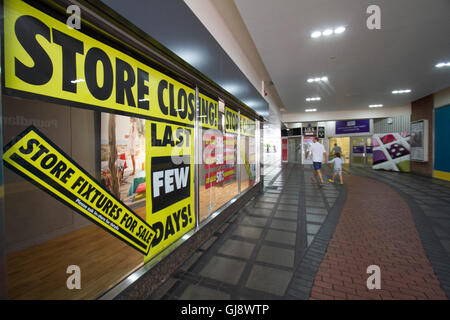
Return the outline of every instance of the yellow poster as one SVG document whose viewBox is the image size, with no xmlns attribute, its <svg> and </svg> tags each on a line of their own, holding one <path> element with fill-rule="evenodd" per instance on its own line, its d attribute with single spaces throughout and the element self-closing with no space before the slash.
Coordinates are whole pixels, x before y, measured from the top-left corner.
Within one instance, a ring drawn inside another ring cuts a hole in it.
<svg viewBox="0 0 450 320">
<path fill-rule="evenodd" d="M 237 134 L 238 132 L 239 117 L 239 113 L 227 107 L 225 107 L 225 132 L 228 133 L 232 133 Z"/>
<path fill-rule="evenodd" d="M 255 121 L 241 114 L 240 117 L 240 127 L 241 135 L 253 137 L 255 136 Z"/>
<path fill-rule="evenodd" d="M 194 131 L 191 127 L 173 125 L 160 122 L 146 121 L 146 148 L 147 152 L 146 163 L 146 179 L 147 183 L 146 194 L 146 219 L 156 233 L 152 243 L 151 249 L 145 260 L 147 261 L 166 248 L 195 226 L 194 191 Z"/>
<path fill-rule="evenodd" d="M 69 207 L 140 252 L 147 255 L 151 247 L 155 234 L 150 225 L 119 200 L 102 187 L 98 182 L 38 130 L 31 126 L 4 147 L 3 158 L 5 165 Z"/>
<path fill-rule="evenodd" d="M 4 0 L 4 59 L 5 93 L 27 97 L 31 94 L 42 99 L 63 104 L 155 120 L 160 120 L 170 123 L 194 125 L 195 115 L 195 90 L 116 49 L 83 33 L 89 27 L 85 24 L 78 30 L 69 28 L 66 24 L 48 15 L 34 7 L 20 0 Z"/>
<path fill-rule="evenodd" d="M 201 127 L 206 128 L 214 129 L 218 130 L 218 101 L 211 98 L 199 92 L 199 122 Z"/>
</svg>

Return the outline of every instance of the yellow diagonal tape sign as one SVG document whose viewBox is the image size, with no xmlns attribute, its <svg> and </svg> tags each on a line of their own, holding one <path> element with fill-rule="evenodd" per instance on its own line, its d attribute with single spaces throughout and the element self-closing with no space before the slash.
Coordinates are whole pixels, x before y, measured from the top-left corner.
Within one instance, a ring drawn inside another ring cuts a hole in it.
<svg viewBox="0 0 450 320">
<path fill-rule="evenodd" d="M 30 126 L 16 138 L 4 147 L 3 159 L 6 166 L 32 182 L 48 193 L 129 245 L 143 254 L 148 255 L 155 232 L 145 221 L 124 204 L 105 189 L 91 176 L 38 130 L 34 126 Z"/>
</svg>

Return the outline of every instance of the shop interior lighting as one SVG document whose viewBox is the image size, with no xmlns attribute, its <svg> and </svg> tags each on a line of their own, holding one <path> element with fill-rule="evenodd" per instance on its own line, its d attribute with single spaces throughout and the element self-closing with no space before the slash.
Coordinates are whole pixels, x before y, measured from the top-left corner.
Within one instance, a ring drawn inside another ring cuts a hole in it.
<svg viewBox="0 0 450 320">
<path fill-rule="evenodd" d="M 306 98 L 306 101 L 310 102 L 311 101 L 319 101 L 322 99 L 319 97 L 309 97 L 311 98 Z"/>
</svg>

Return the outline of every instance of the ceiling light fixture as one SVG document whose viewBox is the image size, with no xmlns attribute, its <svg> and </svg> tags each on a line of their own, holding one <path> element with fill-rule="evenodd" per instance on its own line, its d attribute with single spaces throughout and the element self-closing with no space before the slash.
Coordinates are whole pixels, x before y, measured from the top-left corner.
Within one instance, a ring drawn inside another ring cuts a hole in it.
<svg viewBox="0 0 450 320">
<path fill-rule="evenodd" d="M 317 30 L 312 32 L 310 35 L 311 38 L 319 38 L 322 36 L 328 37 L 334 33 L 335 34 L 341 34 L 345 32 L 346 31 L 346 27 L 344 26 L 339 26 L 335 28 L 328 28 L 322 31 Z"/>
<path fill-rule="evenodd" d="M 396 90 L 392 91 L 392 94 L 402 94 L 409 93 L 412 91 L 409 89 L 405 89 L 401 90 Z"/>
<path fill-rule="evenodd" d="M 311 98 L 306 98 L 306 101 L 310 102 L 311 101 L 319 101 L 322 99 L 319 97 L 309 97 Z"/>
<path fill-rule="evenodd" d="M 328 81 L 328 78 L 325 76 L 322 77 L 310 78 L 306 81 L 309 83 L 316 82 L 324 82 Z"/>
<path fill-rule="evenodd" d="M 318 110 L 316 108 L 313 108 L 309 109 L 305 109 L 305 112 L 315 112 Z"/>
<path fill-rule="evenodd" d="M 378 108 L 383 107 L 383 104 L 373 104 L 368 106 L 370 107 L 368 108 Z"/>
<path fill-rule="evenodd" d="M 325 30 L 321 33 L 325 36 L 328 36 L 332 34 L 333 34 L 333 30 L 331 29 L 327 29 Z"/>
<path fill-rule="evenodd" d="M 441 62 L 437 64 L 434 66 L 437 68 L 450 67 L 450 62 Z"/>
<path fill-rule="evenodd" d="M 340 34 L 344 32 L 345 32 L 346 28 L 344 26 L 340 26 L 334 29 L 334 31 L 335 34 Z"/>
<path fill-rule="evenodd" d="M 320 31 L 315 31 L 311 33 L 311 38 L 317 38 L 321 36 L 322 34 L 322 32 Z"/>
</svg>

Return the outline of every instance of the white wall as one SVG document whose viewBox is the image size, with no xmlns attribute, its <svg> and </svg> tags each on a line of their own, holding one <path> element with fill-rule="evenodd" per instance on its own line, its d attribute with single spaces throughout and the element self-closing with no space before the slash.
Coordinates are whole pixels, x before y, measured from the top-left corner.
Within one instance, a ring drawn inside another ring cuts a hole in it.
<svg viewBox="0 0 450 320">
<path fill-rule="evenodd" d="M 296 113 L 283 114 L 281 118 L 282 122 L 303 122 L 326 121 L 344 120 L 365 119 L 369 119 L 390 117 L 400 115 L 411 114 L 411 104 L 408 105 L 395 107 L 383 108 L 376 108 L 364 110 L 348 110 L 328 112 Z"/>
<path fill-rule="evenodd" d="M 449 88 L 442 90 L 434 94 L 434 108 L 437 108 L 445 106 L 450 105 L 450 86 Z"/>
</svg>

